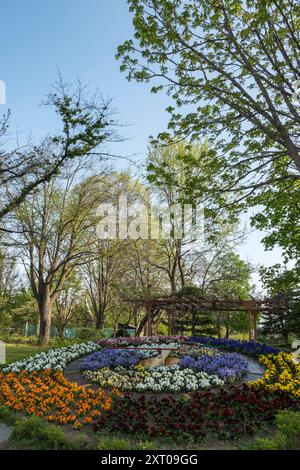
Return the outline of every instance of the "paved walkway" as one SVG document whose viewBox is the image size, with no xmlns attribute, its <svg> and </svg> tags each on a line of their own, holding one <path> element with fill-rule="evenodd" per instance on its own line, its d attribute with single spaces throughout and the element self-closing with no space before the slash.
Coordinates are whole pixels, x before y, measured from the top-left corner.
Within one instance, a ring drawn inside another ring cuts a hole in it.
<svg viewBox="0 0 300 470">
<path fill-rule="evenodd" d="M 80 365 L 83 359 L 84 358 L 80 358 L 74 361 L 73 361 L 67 365 L 64 371 L 64 376 L 69 380 L 72 382 L 76 382 L 79 385 L 87 387 L 96 391 L 100 388 L 99 387 L 96 383 L 93 383 L 87 380 L 83 375 L 80 370 Z"/>
<path fill-rule="evenodd" d="M 244 376 L 243 381 L 245 383 L 263 378 L 263 377 L 265 373 L 265 368 L 259 364 L 256 360 L 247 356 L 241 354 L 242 357 L 247 361 L 248 365 L 248 371 L 246 375 Z"/>
<path fill-rule="evenodd" d="M 0 448 L 4 445 L 9 438 L 12 432 L 10 427 L 5 424 L 1 422 L 0 423 Z"/>
</svg>

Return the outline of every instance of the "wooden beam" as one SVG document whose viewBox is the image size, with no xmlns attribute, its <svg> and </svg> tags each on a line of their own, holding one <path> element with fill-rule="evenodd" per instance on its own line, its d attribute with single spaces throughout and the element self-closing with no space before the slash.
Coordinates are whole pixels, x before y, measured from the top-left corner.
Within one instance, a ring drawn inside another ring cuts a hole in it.
<svg viewBox="0 0 300 470">
<path fill-rule="evenodd" d="M 252 326 L 251 322 L 252 318 L 252 314 L 251 310 L 248 310 L 248 333 L 249 341 L 253 340 L 252 339 Z"/>
</svg>

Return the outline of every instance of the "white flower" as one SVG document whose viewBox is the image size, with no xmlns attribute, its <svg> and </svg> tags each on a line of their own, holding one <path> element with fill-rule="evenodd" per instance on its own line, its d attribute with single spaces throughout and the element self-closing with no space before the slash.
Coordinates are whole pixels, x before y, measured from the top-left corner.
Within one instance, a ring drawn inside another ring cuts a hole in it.
<svg viewBox="0 0 300 470">
<path fill-rule="evenodd" d="M 57 370 L 63 370 L 68 363 L 80 357 L 101 349 L 95 342 L 91 341 L 86 343 L 76 344 L 70 346 L 51 350 L 46 353 L 43 352 L 22 360 L 11 364 L 2 371 L 5 372 L 13 372 L 17 373 L 23 370 L 27 370 L 31 372 L 36 371 L 40 371 L 48 369 Z"/>
</svg>

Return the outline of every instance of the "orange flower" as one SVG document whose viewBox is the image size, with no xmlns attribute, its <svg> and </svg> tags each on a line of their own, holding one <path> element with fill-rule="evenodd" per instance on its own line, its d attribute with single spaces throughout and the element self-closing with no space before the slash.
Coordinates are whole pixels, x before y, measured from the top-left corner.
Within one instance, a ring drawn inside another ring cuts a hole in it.
<svg viewBox="0 0 300 470">
<path fill-rule="evenodd" d="M 44 418 L 50 422 L 62 424 L 72 423 L 76 429 L 80 428 L 82 424 L 88 424 L 92 422 L 93 418 L 110 409 L 113 397 L 121 395 L 116 389 L 109 394 L 100 389 L 97 393 L 69 381 L 64 377 L 61 371 L 53 373 L 49 369 L 41 372 L 34 372 L 22 371 L 19 373 L 0 373 L 0 404 L 3 404 L 14 410 L 36 415 Z"/>
</svg>

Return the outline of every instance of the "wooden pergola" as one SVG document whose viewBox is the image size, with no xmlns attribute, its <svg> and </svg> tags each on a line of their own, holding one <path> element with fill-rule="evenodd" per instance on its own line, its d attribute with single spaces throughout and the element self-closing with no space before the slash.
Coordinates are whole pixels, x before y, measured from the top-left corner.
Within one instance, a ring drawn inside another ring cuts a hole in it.
<svg viewBox="0 0 300 470">
<path fill-rule="evenodd" d="M 187 325 L 191 329 L 193 334 L 197 325 L 197 317 L 206 312 L 240 312 L 245 311 L 248 315 L 248 330 L 249 340 L 256 340 L 257 334 L 257 318 L 260 313 L 269 314 L 274 308 L 283 310 L 286 305 L 282 298 L 267 298 L 260 300 L 223 299 L 199 297 L 194 295 L 190 296 L 173 295 L 157 298 L 127 299 L 127 301 L 133 302 L 141 308 L 145 308 L 145 314 L 136 333 L 140 334 L 144 327 L 148 335 L 152 335 L 153 329 L 153 322 L 159 315 L 163 311 L 167 312 L 169 332 L 171 333 L 176 322 L 181 326 L 182 334 Z"/>
</svg>

